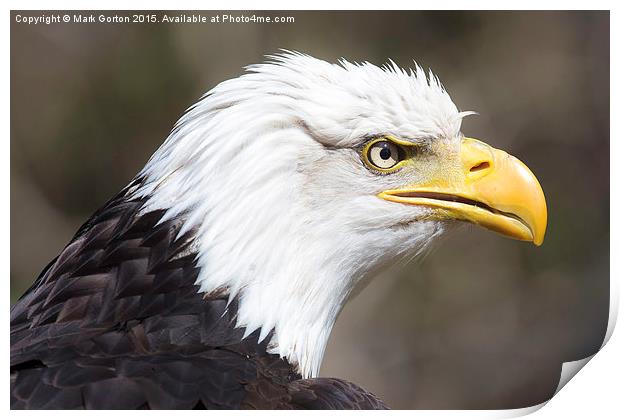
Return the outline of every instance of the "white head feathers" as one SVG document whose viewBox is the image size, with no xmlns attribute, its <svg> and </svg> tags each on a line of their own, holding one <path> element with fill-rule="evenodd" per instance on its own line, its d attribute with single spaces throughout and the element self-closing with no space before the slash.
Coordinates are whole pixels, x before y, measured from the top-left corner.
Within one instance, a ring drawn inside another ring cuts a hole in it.
<svg viewBox="0 0 620 420">
<path fill-rule="evenodd" d="M 184 231 L 196 227 L 200 289 L 205 292 L 224 289 L 239 299 L 238 325 L 250 333 L 260 328 L 262 337 L 275 330 L 270 350 L 298 365 L 300 373 L 306 377 L 317 376 L 330 331 L 344 303 L 382 265 L 405 253 L 418 252 L 443 229 L 441 223 L 419 220 L 425 209 L 395 205 L 376 197 L 377 193 L 403 181 L 367 171 L 359 155 L 359 146 L 373 136 L 389 134 L 405 139 L 443 139 L 449 141 L 458 138 L 462 116 L 435 76 L 418 68 L 407 73 L 393 64 L 380 68 L 368 63 L 353 64 L 343 60 L 337 66 L 296 52 L 271 57 L 272 62 L 250 66 L 247 74 L 218 84 L 185 114 L 139 175 L 146 180 L 134 194 L 147 198 L 146 210 L 166 209 L 166 219 L 187 213 Z"/>
</svg>

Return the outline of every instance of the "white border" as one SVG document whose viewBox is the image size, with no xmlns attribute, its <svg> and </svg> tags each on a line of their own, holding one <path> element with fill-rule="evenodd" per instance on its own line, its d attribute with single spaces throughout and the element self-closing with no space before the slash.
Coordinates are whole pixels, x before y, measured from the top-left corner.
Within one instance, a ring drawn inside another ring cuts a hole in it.
<svg viewBox="0 0 620 420">
<path fill-rule="evenodd" d="M 330 412 L 330 416 L 377 416 L 429 418 L 503 418 L 520 416 L 535 412 L 536 418 L 545 419 L 551 418 L 578 419 L 588 416 L 607 418 L 618 412 L 617 393 L 620 347 L 618 339 L 611 337 L 618 315 L 618 264 L 612 257 L 611 264 L 611 291 L 610 316 L 604 351 L 594 356 L 577 380 L 569 382 L 563 390 L 546 404 L 519 410 L 473 411 L 396 411 L 379 413 L 369 412 Z M 212 1 L 207 4 L 199 1 L 177 0 L 173 2 L 154 0 L 146 2 L 123 0 L 98 1 L 87 3 L 75 1 L 21 1 L 9 0 L 3 24 L 2 50 L 4 58 L 10 55 L 10 40 L 9 10 L 61 10 L 65 9 L 120 10 L 205 10 L 339 10 L 343 7 L 332 0 L 292 1 L 273 0 L 260 2 L 242 1 Z M 409 1 L 385 0 L 378 2 L 360 0 L 354 4 L 360 10 L 405 10 L 414 7 L 418 10 L 470 10 L 485 9 L 508 10 L 524 9 L 533 10 L 553 10 L 559 7 L 564 10 L 611 10 L 611 75 L 619 74 L 617 54 L 612 46 L 618 47 L 617 12 L 613 1 L 533 1 L 529 0 L 496 2 L 492 1 L 471 0 L 465 3 L 457 0 L 413 2 Z M 10 68 L 6 64 L 3 68 L 3 88 L 2 117 L 6 133 L 3 139 L 1 159 L 3 176 L 0 185 L 3 197 L 9 197 L 10 165 L 10 125 Z M 5 235 L 0 254 L 7 290 L 10 277 L 10 250 L 9 246 L 10 218 L 8 205 L 0 206 L 2 229 Z M 620 171 L 611 161 L 611 215 L 620 214 L 617 183 Z M 84 415 L 79 412 L 10 412 L 15 417 L 44 415 L 52 418 L 70 418 Z M 256 412 L 251 416 L 274 418 L 316 416 L 309 412 Z M 611 217 L 611 255 L 620 255 L 618 248 L 618 223 Z M 618 83 L 611 77 L 611 115 L 617 115 Z M 9 325 L 9 313 L 10 305 L 7 292 L 1 314 L 5 327 Z M 168 415 L 164 412 L 142 413 L 138 412 L 119 412 L 120 415 L 159 417 Z M 585 363 L 567 363 L 562 375 L 568 378 L 571 369 L 575 374 Z M 5 363 L 5 379 L 2 383 L 3 394 L 8 408 L 8 385 L 9 366 Z M 5 333 L 2 338 L 5 361 L 9 360 L 9 334 Z M 617 118 L 611 120 L 611 139 L 617 139 L 619 122 Z M 617 143 L 611 141 L 610 158 L 620 156 Z M 238 417 L 239 412 L 230 411 L 217 413 L 223 418 Z M 109 417 L 109 412 L 92 412 L 88 415 L 99 418 Z M 202 417 L 206 414 L 187 412 L 179 415 Z M 544 405 L 550 406 L 538 411 Z"/>
<path fill-rule="evenodd" d="M 471 0 L 467 2 L 460 0 L 441 0 L 413 2 L 406 0 L 384 0 L 380 1 L 364 0 L 356 0 L 354 8 L 349 8 L 350 4 L 337 3 L 332 0 L 300 0 L 296 1 L 284 0 L 261 0 L 260 2 L 248 0 L 214 0 L 207 2 L 196 0 L 179 0 L 175 1 L 157 0 L 144 1 L 132 0 L 125 0 L 93 1 L 86 3 L 75 0 L 60 0 L 56 1 L 34 0 L 8 0 L 9 10 L 141 10 L 322 10 L 613 10 L 614 0 L 595 0 L 585 1 L 567 0 L 563 1 L 557 0 L 506 0 L 499 2 L 492 0 Z"/>
</svg>

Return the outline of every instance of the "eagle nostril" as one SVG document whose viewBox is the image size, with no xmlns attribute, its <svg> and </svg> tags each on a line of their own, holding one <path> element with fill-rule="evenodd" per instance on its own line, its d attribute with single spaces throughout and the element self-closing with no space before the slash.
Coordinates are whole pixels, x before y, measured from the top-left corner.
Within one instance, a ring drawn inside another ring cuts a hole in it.
<svg viewBox="0 0 620 420">
<path fill-rule="evenodd" d="M 476 172 L 490 168 L 490 163 L 487 161 L 483 161 L 470 168 L 470 172 Z"/>
</svg>

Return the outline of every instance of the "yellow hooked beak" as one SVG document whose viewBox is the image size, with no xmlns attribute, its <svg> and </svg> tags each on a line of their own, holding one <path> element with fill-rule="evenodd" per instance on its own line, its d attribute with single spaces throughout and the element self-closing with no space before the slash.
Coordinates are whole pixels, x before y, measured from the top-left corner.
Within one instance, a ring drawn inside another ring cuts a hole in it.
<svg viewBox="0 0 620 420">
<path fill-rule="evenodd" d="M 516 158 L 503 151 L 471 138 L 463 138 L 460 150 L 460 161 L 455 170 L 442 171 L 441 175 L 422 186 L 408 186 L 398 189 L 384 191 L 379 194 L 380 198 L 399 203 L 421 205 L 436 208 L 435 217 L 442 219 L 451 218 L 471 222 L 512 238 L 532 242 L 537 245 L 541 245 L 544 238 L 547 221 L 547 211 L 545 198 L 540 184 L 529 168 Z"/>
</svg>

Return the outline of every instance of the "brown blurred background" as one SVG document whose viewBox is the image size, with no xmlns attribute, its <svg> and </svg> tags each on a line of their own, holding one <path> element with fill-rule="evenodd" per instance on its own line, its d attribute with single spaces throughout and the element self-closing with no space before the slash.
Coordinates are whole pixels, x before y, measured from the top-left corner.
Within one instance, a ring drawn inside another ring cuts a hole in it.
<svg viewBox="0 0 620 420">
<path fill-rule="evenodd" d="M 545 244 L 538 248 L 468 226 L 442 240 L 425 258 L 383 274 L 343 311 L 331 338 L 321 374 L 352 380 L 379 395 L 394 408 L 518 408 L 548 400 L 557 386 L 562 362 L 582 358 L 595 352 L 602 343 L 608 318 L 609 285 L 609 12 L 287 12 L 259 14 L 295 17 L 295 24 L 78 24 L 27 25 L 15 23 L 15 15 L 34 16 L 40 12 L 13 12 L 11 31 L 11 302 L 15 301 L 88 216 L 127 183 L 159 145 L 185 108 L 218 82 L 241 74 L 242 67 L 282 48 L 303 51 L 327 60 L 346 59 L 382 64 L 390 58 L 409 68 L 412 58 L 438 74 L 460 109 L 478 111 L 481 115 L 465 118 L 462 131 L 513 153 L 527 163 L 540 180 L 548 199 L 549 223 Z"/>
</svg>

